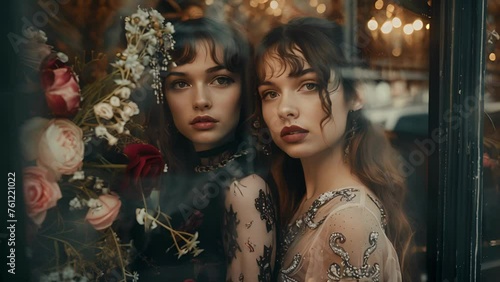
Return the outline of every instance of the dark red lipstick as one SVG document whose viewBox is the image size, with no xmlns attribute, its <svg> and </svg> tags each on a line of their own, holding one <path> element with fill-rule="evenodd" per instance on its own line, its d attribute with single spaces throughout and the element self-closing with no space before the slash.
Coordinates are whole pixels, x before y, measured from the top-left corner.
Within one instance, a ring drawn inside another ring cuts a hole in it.
<svg viewBox="0 0 500 282">
<path fill-rule="evenodd" d="M 309 132 L 309 131 L 302 128 L 294 125 L 295 126 L 285 127 L 281 130 L 280 136 L 285 142 L 290 143 L 297 143 L 301 141 L 306 137 Z"/>
<path fill-rule="evenodd" d="M 195 129 L 202 130 L 208 130 L 214 128 L 218 120 L 210 116 L 206 115 L 204 116 L 198 116 L 193 119 L 190 123 Z"/>
</svg>

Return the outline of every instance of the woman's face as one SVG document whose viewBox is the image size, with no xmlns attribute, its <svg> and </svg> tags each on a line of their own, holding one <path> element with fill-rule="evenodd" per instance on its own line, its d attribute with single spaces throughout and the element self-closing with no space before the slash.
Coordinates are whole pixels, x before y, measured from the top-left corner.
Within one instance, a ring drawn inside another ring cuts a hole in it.
<svg viewBox="0 0 500 282">
<path fill-rule="evenodd" d="M 166 98 L 175 125 L 181 134 L 193 142 L 196 151 L 208 150 L 225 143 L 234 138 L 234 132 L 239 120 L 240 112 L 241 79 L 239 74 L 232 73 L 223 66 L 214 62 L 210 55 L 210 48 L 206 42 L 200 41 L 196 49 L 196 56 L 193 62 L 171 68 L 165 82 Z M 222 50 L 216 50 L 218 58 L 222 58 Z"/>
<path fill-rule="evenodd" d="M 323 123 L 323 129 L 320 125 L 325 115 L 318 92 L 318 75 L 312 70 L 310 65 L 299 51 L 295 54 L 304 61 L 303 70 L 297 75 L 290 76 L 290 66 L 283 70 L 283 65 L 281 61 L 274 59 L 272 55 L 264 57 L 266 61 L 264 65 L 266 76 L 259 86 L 258 91 L 262 101 L 262 111 L 263 117 L 270 131 L 272 138 L 276 144 L 280 148 L 290 156 L 296 158 L 306 158 L 334 151 L 341 154 L 343 147 L 343 136 L 345 131 L 347 116 L 349 109 L 344 99 L 342 86 L 336 89 L 332 82 L 329 82 L 328 90 L 332 104 L 332 117 Z"/>
</svg>

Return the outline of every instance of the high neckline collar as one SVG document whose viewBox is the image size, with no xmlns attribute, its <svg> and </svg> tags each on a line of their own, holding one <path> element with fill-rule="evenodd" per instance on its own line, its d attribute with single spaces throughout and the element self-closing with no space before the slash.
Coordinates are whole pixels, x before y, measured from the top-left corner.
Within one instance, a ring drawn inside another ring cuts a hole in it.
<svg viewBox="0 0 500 282">
<path fill-rule="evenodd" d="M 197 172 L 209 171 L 218 167 L 222 167 L 235 158 L 240 156 L 237 151 L 238 147 L 238 142 L 234 140 L 217 147 L 208 150 L 196 152 L 198 158 L 197 165 L 193 168 Z"/>
<path fill-rule="evenodd" d="M 223 154 L 236 152 L 237 146 L 237 142 L 235 141 L 231 141 L 229 142 L 224 144 L 220 146 L 207 150 L 196 152 L 197 155 L 201 162 L 204 159 L 216 158 L 221 155 Z"/>
</svg>

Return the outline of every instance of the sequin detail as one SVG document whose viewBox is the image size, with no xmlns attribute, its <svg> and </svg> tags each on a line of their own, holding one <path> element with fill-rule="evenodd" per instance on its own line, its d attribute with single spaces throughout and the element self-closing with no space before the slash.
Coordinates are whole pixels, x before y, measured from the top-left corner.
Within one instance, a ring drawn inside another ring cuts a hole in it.
<svg viewBox="0 0 500 282">
<path fill-rule="evenodd" d="M 323 223 L 326 218 L 326 216 L 317 222 L 313 221 L 319 209 L 327 203 L 334 199 L 334 198 L 341 197 L 341 200 L 351 201 L 357 195 L 353 193 L 360 190 L 353 188 L 347 188 L 342 190 L 330 191 L 326 192 L 322 194 L 313 202 L 311 206 L 305 214 L 294 222 L 289 224 L 280 249 L 281 249 L 279 257 L 281 261 L 282 260 L 292 242 L 293 242 L 298 234 L 305 231 L 306 226 L 311 229 L 316 229 Z"/>
<path fill-rule="evenodd" d="M 219 162 L 215 164 L 208 165 L 202 166 L 204 165 L 199 165 L 194 168 L 195 172 L 199 173 L 212 171 L 216 169 L 224 167 L 232 161 L 238 158 L 246 155 L 249 154 L 249 150 L 243 150 L 241 151 L 226 157 Z"/>
<path fill-rule="evenodd" d="M 275 217 L 274 206 L 271 197 L 269 193 L 265 193 L 262 189 L 260 189 L 258 198 L 255 199 L 255 205 L 256 209 L 260 212 L 260 216 L 261 220 L 265 220 L 267 232 L 268 232 L 272 231 L 274 223 L 275 223 Z"/>
<path fill-rule="evenodd" d="M 237 225 L 241 222 L 237 218 L 237 213 L 235 213 L 231 205 L 227 211 L 226 209 L 225 216 L 225 226 L 224 239 L 226 243 L 227 247 L 226 255 L 227 257 L 228 263 L 231 263 L 232 259 L 236 258 L 236 250 L 242 251 L 238 243 L 237 239 L 238 235 L 237 230 Z"/>
<path fill-rule="evenodd" d="M 369 194 L 367 194 L 368 196 L 377 207 L 379 210 L 381 214 L 381 221 L 382 229 L 386 230 L 385 229 L 387 225 L 387 218 L 384 207 L 383 206 L 378 199 L 377 199 L 373 197 Z"/>
<path fill-rule="evenodd" d="M 300 254 L 296 254 L 293 258 L 291 263 L 289 267 L 280 271 L 280 280 L 286 282 L 297 282 L 299 281 L 295 279 L 290 277 L 289 274 L 293 273 L 299 266 L 302 259 L 302 257 Z"/>
<path fill-rule="evenodd" d="M 273 250 L 272 246 L 268 247 L 264 245 L 264 251 L 263 256 L 259 256 L 259 259 L 257 259 L 257 264 L 259 269 L 258 280 L 259 282 L 263 281 L 264 282 L 271 281 L 272 279 L 271 263 L 272 251 Z"/>
<path fill-rule="evenodd" d="M 316 229 L 318 227 L 323 223 L 326 218 L 326 216 L 316 223 L 312 221 L 316 215 L 316 214 L 320 207 L 321 207 L 327 203 L 331 200 L 336 197 L 341 196 L 341 201 L 344 200 L 351 201 L 356 195 L 352 193 L 359 190 L 356 189 L 350 188 L 337 191 L 330 191 L 322 194 L 314 201 L 306 214 L 304 220 L 308 227 L 312 229 Z"/>
<path fill-rule="evenodd" d="M 350 262 L 350 257 L 347 251 L 339 245 L 345 243 L 346 239 L 344 235 L 336 232 L 331 234 L 329 240 L 329 244 L 334 253 L 342 259 L 341 265 L 334 263 L 331 265 L 328 271 L 328 277 L 333 281 L 339 281 L 345 278 L 353 278 L 357 280 L 364 278 L 371 278 L 372 281 L 377 282 L 379 281 L 380 273 L 380 267 L 378 263 L 375 263 L 372 267 L 368 263 L 368 258 L 375 250 L 377 246 L 378 236 L 379 236 L 378 232 L 372 231 L 369 235 L 369 240 L 370 246 L 365 251 L 363 257 L 363 263 L 361 267 L 353 266 Z"/>
</svg>

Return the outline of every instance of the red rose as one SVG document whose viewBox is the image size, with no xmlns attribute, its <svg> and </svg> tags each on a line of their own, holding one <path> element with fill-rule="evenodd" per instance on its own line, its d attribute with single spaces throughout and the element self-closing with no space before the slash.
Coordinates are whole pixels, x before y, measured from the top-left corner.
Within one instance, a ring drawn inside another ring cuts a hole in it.
<svg viewBox="0 0 500 282">
<path fill-rule="evenodd" d="M 77 77 L 70 67 L 65 64 L 56 56 L 50 56 L 44 63 L 42 67 L 42 75 L 41 80 L 48 106 L 56 116 L 68 117 L 74 115 L 78 110 L 80 103 L 80 89 Z"/>
<path fill-rule="evenodd" d="M 144 144 L 129 144 L 124 149 L 124 153 L 130 159 L 126 169 L 126 174 L 125 181 L 122 186 L 120 194 L 129 198 L 142 199 L 142 192 L 145 197 L 149 196 L 154 187 L 158 185 L 159 177 L 163 171 L 165 164 L 158 149 L 152 145 Z"/>
</svg>

